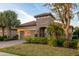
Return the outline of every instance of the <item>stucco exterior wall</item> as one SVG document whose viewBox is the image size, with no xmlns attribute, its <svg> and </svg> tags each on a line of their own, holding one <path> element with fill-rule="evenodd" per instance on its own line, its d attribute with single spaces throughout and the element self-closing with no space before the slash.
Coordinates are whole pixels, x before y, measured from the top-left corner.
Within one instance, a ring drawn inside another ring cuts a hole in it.
<svg viewBox="0 0 79 59">
<path fill-rule="evenodd" d="M 31 36 L 30 37 L 36 36 L 35 35 L 36 31 L 36 26 L 33 26 L 29 27 L 21 27 L 17 28 L 17 32 L 20 40 L 20 32 L 23 31 L 24 33 L 24 38 Z"/>
</svg>

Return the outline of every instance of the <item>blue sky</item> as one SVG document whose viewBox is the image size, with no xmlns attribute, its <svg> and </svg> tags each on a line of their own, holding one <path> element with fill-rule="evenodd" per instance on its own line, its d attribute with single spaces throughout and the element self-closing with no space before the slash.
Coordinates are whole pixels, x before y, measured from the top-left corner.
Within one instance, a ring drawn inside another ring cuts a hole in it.
<svg viewBox="0 0 79 59">
<path fill-rule="evenodd" d="M 0 3 L 0 11 L 8 10 L 12 10 L 16 12 L 18 15 L 18 19 L 22 20 L 21 21 L 21 23 L 30 22 L 28 21 L 36 20 L 33 16 L 43 13 L 50 12 L 50 10 L 46 7 L 42 5 L 44 4 L 40 3 Z M 71 24 L 75 26 L 78 25 L 79 25 L 79 22 L 77 16 L 75 16 L 73 20 L 72 22 L 71 20 Z"/>
<path fill-rule="evenodd" d="M 5 4 L 1 3 L 0 4 L 0 11 L 8 10 L 12 10 L 16 12 L 18 14 L 18 18 L 22 21 L 20 22 L 23 23 L 30 21 L 35 20 L 33 16 L 35 16 L 35 15 L 47 12 L 48 12 L 50 11 L 46 8 L 48 7 L 44 7 L 43 4 L 39 3 L 3 3 Z"/>
</svg>

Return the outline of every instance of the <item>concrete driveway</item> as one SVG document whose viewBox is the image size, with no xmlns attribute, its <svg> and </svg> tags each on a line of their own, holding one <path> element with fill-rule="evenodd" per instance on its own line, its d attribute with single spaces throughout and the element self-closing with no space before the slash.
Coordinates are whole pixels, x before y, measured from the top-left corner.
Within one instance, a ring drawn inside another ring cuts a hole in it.
<svg viewBox="0 0 79 59">
<path fill-rule="evenodd" d="M 9 54 L 11 53 L 0 52 L 0 56 L 17 56 L 19 55 Z"/>
<path fill-rule="evenodd" d="M 14 40 L 12 41 L 6 41 L 0 42 L 0 48 L 3 48 L 12 46 L 18 44 L 20 44 L 26 41 L 22 40 Z"/>
<path fill-rule="evenodd" d="M 20 44 L 26 41 L 22 40 L 14 40 L 12 41 L 8 41 L 0 42 L 0 48 L 4 48 L 12 46 L 18 44 Z M 18 56 L 16 55 L 3 52 L 0 52 L 0 56 Z"/>
</svg>

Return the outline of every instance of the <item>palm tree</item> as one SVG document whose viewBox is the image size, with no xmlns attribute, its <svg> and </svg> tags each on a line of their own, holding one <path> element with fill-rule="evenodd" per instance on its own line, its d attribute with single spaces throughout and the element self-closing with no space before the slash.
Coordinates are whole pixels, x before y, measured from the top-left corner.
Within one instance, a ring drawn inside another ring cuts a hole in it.
<svg viewBox="0 0 79 59">
<path fill-rule="evenodd" d="M 1 11 L 0 13 L 0 26 L 2 29 L 2 33 L 4 37 L 5 26 L 6 28 L 7 25 L 7 20 L 6 20 L 4 15 Z"/>
<path fill-rule="evenodd" d="M 9 29 L 9 35 L 11 35 L 11 28 L 14 27 L 18 26 L 20 23 L 21 22 L 17 19 L 17 15 L 14 11 L 8 10 L 3 12 L 5 13 L 4 14 L 8 22 L 7 23 L 8 25 L 7 26 Z"/>
<path fill-rule="evenodd" d="M 53 23 L 50 23 L 49 27 L 48 25 L 48 31 L 50 34 L 50 36 L 52 36 L 58 39 L 60 39 L 58 38 L 64 34 L 63 28 L 62 30 L 61 24 L 54 22 Z"/>
</svg>

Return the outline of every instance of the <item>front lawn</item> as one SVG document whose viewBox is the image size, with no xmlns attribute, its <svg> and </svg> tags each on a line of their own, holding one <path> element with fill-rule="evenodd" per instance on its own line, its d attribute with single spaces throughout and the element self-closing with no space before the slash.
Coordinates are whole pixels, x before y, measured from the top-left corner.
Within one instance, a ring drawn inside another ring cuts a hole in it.
<svg viewBox="0 0 79 59">
<path fill-rule="evenodd" d="M 64 48 L 58 47 L 53 47 L 48 45 L 38 44 L 18 44 L 20 45 L 11 46 L 13 47 L 4 48 L 0 49 L 0 51 L 14 54 L 24 56 L 66 56 L 75 55 L 79 55 L 79 51 L 75 49 Z"/>
</svg>

